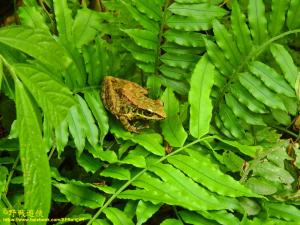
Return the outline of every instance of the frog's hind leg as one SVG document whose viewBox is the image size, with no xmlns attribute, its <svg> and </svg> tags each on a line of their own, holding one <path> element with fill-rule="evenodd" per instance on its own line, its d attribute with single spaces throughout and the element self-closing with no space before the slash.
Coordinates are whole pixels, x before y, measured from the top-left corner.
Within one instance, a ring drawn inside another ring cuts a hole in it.
<svg viewBox="0 0 300 225">
<path fill-rule="evenodd" d="M 125 117 L 124 116 L 120 116 L 119 119 L 122 124 L 126 130 L 127 130 L 131 132 L 138 133 L 138 129 L 134 126 L 130 124 L 129 120 Z"/>
</svg>

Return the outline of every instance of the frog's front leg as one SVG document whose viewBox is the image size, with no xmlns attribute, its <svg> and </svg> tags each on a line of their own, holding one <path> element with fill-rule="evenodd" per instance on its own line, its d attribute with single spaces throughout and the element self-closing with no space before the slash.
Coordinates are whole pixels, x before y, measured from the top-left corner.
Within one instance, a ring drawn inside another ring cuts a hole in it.
<svg viewBox="0 0 300 225">
<path fill-rule="evenodd" d="M 138 129 L 134 126 L 130 124 L 129 119 L 128 121 L 127 117 L 123 116 L 120 116 L 119 119 L 122 124 L 125 128 L 127 130 L 131 132 L 138 133 Z"/>
</svg>

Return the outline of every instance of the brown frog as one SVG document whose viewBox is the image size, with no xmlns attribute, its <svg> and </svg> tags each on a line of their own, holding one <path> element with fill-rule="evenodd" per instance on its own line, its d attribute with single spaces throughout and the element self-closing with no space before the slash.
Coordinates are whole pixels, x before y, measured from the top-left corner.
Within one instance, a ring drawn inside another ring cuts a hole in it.
<svg viewBox="0 0 300 225">
<path fill-rule="evenodd" d="M 128 131 L 134 132 L 138 132 L 141 128 L 148 127 L 145 122 L 152 120 L 152 121 L 161 120 L 167 117 L 164 111 L 162 102 L 158 99 L 154 100 L 147 97 L 148 90 L 137 84 L 136 83 L 114 77 L 110 76 L 107 76 L 103 79 L 101 95 L 103 102 L 104 106 L 119 120 Z"/>
</svg>

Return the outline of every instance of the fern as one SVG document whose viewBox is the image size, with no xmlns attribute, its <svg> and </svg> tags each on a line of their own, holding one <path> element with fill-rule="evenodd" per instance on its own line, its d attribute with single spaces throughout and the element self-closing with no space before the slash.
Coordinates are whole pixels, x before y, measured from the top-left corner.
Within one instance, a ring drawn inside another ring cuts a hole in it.
<svg viewBox="0 0 300 225">
<path fill-rule="evenodd" d="M 216 39 L 217 45 L 207 39 L 206 44 L 209 57 L 226 81 L 223 86 L 216 86 L 219 91 L 214 101 L 214 112 L 220 112 L 220 117 L 215 119 L 215 123 L 221 132 L 227 137 L 241 139 L 251 130 L 253 126 L 268 126 L 270 123 L 288 125 L 291 121 L 290 116 L 296 115 L 295 88 L 295 80 L 298 73 L 296 66 L 287 50 L 280 42 L 280 38 L 292 33 L 300 32 L 296 30 L 287 31 L 282 18 L 284 14 L 289 14 L 294 10 L 292 4 L 288 10 L 286 2 L 272 1 L 272 9 L 270 18 L 268 20 L 265 15 L 265 7 L 263 1 L 256 0 L 249 2 L 248 8 L 248 18 L 249 28 L 246 22 L 246 17 L 241 11 L 238 4 L 235 0 L 232 5 L 231 24 L 231 30 L 227 30 L 224 26 L 217 21 L 214 22 L 213 29 Z M 263 59 L 263 55 L 270 55 L 270 52 L 278 64 L 277 68 L 268 61 Z M 276 16 L 282 16 L 279 18 L 273 19 Z M 232 65 L 229 69 L 227 65 Z"/>
</svg>

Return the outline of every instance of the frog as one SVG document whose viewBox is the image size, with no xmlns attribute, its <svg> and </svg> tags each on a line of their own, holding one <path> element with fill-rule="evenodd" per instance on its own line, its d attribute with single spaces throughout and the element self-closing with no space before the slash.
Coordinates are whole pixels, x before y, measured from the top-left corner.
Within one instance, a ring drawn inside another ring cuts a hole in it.
<svg viewBox="0 0 300 225">
<path fill-rule="evenodd" d="M 149 122 L 162 120 L 166 118 L 166 113 L 165 113 L 162 101 L 158 99 L 152 99 L 148 97 L 148 90 L 145 88 L 134 82 L 111 76 L 107 76 L 103 78 L 101 90 L 101 98 L 106 109 L 119 120 L 125 129 L 131 132 L 139 133 L 141 129 L 149 127 Z"/>
</svg>

